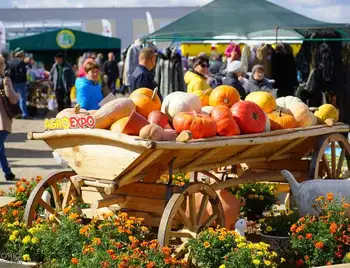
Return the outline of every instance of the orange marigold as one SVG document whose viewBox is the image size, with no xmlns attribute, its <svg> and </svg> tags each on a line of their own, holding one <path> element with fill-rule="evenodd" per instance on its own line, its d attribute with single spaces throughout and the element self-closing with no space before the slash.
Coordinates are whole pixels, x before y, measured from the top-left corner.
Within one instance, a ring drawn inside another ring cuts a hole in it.
<svg viewBox="0 0 350 268">
<path fill-rule="evenodd" d="M 306 235 L 306 239 L 312 239 L 312 237 L 313 237 L 311 233 L 307 233 Z"/>
<path fill-rule="evenodd" d="M 334 194 L 332 193 L 327 193 L 327 199 L 328 201 L 332 201 L 334 198 Z"/>
<path fill-rule="evenodd" d="M 322 242 L 317 242 L 315 245 L 316 248 L 321 249 L 324 247 L 324 243 Z"/>
<path fill-rule="evenodd" d="M 21 192 L 19 193 L 24 192 L 25 192 L 25 187 L 21 185 L 21 186 L 18 187 L 18 192 Z"/>
<path fill-rule="evenodd" d="M 337 224 L 333 222 L 332 224 L 331 222 L 330 229 L 330 233 L 334 234 L 337 230 Z"/>
<path fill-rule="evenodd" d="M 309 260 L 309 256 L 307 254 L 304 258 L 306 261 Z"/>
<path fill-rule="evenodd" d="M 101 239 L 99 238 L 93 238 L 93 244 L 96 245 L 101 245 Z"/>
<path fill-rule="evenodd" d="M 69 215 L 69 219 L 74 220 L 78 218 L 79 216 L 80 215 L 76 213 L 72 213 Z"/>
<path fill-rule="evenodd" d="M 296 231 L 297 227 L 297 225 L 295 224 L 293 224 L 290 229 L 290 231 L 294 233 Z"/>
<path fill-rule="evenodd" d="M 203 245 L 205 248 L 209 248 L 210 247 L 210 243 L 206 241 L 206 242 L 203 243 Z"/>
<path fill-rule="evenodd" d="M 14 217 L 18 216 L 19 212 L 18 210 L 14 210 L 12 213 L 12 214 Z"/>
<path fill-rule="evenodd" d="M 156 264 L 153 262 L 149 262 L 146 267 L 147 268 L 151 268 L 156 267 Z"/>
<path fill-rule="evenodd" d="M 112 265 L 107 261 L 102 261 L 101 263 L 101 267 L 106 268 L 106 267 L 110 267 Z"/>
<path fill-rule="evenodd" d="M 71 263 L 77 265 L 79 262 L 80 261 L 76 258 L 72 258 L 71 261 Z"/>
<path fill-rule="evenodd" d="M 303 238 L 302 234 L 301 236 L 300 234 L 297 238 L 299 239 L 297 240 L 302 240 Z"/>
<path fill-rule="evenodd" d="M 170 255 L 171 251 L 171 249 L 167 247 L 163 247 L 162 250 L 163 253 L 167 255 Z"/>
</svg>

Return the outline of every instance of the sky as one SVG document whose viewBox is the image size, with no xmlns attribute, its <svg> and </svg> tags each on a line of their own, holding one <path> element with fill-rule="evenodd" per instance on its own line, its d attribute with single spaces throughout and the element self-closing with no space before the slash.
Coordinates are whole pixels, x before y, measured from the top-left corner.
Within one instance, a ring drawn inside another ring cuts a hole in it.
<svg viewBox="0 0 350 268">
<path fill-rule="evenodd" d="M 0 0 L 0 8 L 7 8 L 16 7 L 20 8 L 51 7 L 80 7 L 113 6 L 168 6 L 172 5 L 175 6 L 202 5 L 212 1 L 210 0 L 134 0 L 105 0 L 101 1 L 95 0 Z M 350 23 L 350 0 L 268 0 L 274 3 L 295 11 L 302 14 L 318 20 L 330 22 L 341 22 Z"/>
</svg>

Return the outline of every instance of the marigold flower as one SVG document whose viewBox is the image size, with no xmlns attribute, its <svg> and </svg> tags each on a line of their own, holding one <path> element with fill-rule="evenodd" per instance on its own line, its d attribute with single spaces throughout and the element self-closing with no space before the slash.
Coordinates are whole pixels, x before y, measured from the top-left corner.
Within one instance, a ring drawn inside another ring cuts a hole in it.
<svg viewBox="0 0 350 268">
<path fill-rule="evenodd" d="M 290 231 L 294 233 L 296 231 L 297 227 L 297 225 L 295 224 L 293 224 L 290 229 Z"/>
<path fill-rule="evenodd" d="M 302 240 L 303 238 L 302 234 L 301 236 L 300 234 L 297 238 L 299 239 L 297 240 Z"/>
<path fill-rule="evenodd" d="M 101 267 L 106 268 L 106 267 L 110 267 L 112 265 L 107 261 L 102 261 L 101 263 Z"/>
<path fill-rule="evenodd" d="M 93 244 L 96 245 L 101 245 L 101 239 L 99 238 L 93 238 Z"/>
<path fill-rule="evenodd" d="M 203 243 L 203 245 L 205 248 L 209 248 L 210 247 L 210 243 L 206 241 L 206 242 Z"/>
<path fill-rule="evenodd" d="M 330 233 L 333 234 L 337 231 L 337 224 L 333 222 L 332 224 L 331 222 L 330 229 Z"/>
<path fill-rule="evenodd" d="M 147 268 L 151 268 L 156 267 L 156 264 L 153 262 L 149 262 L 146 267 Z"/>
<path fill-rule="evenodd" d="M 324 243 L 322 242 L 317 242 L 315 245 L 316 248 L 321 249 L 324 247 Z"/>
<path fill-rule="evenodd" d="M 9 240 L 11 241 L 15 241 L 17 238 L 17 236 L 12 234 L 11 236 L 10 234 Z"/>
<path fill-rule="evenodd" d="M 70 212 L 71 208 L 72 207 L 65 207 L 63 210 L 64 215 L 65 214 L 68 214 Z"/>
<path fill-rule="evenodd" d="M 27 262 L 31 260 L 30 255 L 28 254 L 24 254 L 22 257 L 24 262 L 25 260 Z"/>
<path fill-rule="evenodd" d="M 281 263 L 283 263 L 287 261 L 283 258 L 281 258 Z"/>
<path fill-rule="evenodd" d="M 31 240 L 32 245 L 33 244 L 35 244 L 39 243 L 39 239 L 37 237 L 33 237 Z"/>
<path fill-rule="evenodd" d="M 20 193 L 25 192 L 25 187 L 21 185 L 21 186 L 18 187 L 17 191 Z"/>
<path fill-rule="evenodd" d="M 255 258 L 252 262 L 253 264 L 258 265 L 260 264 L 260 260 L 256 259 Z"/>
<path fill-rule="evenodd" d="M 311 233 L 307 233 L 306 235 L 306 239 L 312 239 L 313 235 Z"/>
<path fill-rule="evenodd" d="M 149 230 L 147 227 L 143 226 L 141 226 L 141 230 L 144 232 L 148 232 Z"/>
<path fill-rule="evenodd" d="M 270 226 L 268 226 L 266 229 L 267 232 L 270 232 L 274 229 Z"/>
<path fill-rule="evenodd" d="M 77 265 L 79 262 L 80 261 L 76 258 L 72 258 L 71 261 L 72 264 Z"/>
<path fill-rule="evenodd" d="M 168 247 L 163 247 L 162 250 L 163 253 L 167 255 L 170 255 L 171 251 L 172 250 Z"/>
<path fill-rule="evenodd" d="M 27 244 L 31 242 L 31 237 L 29 236 L 25 236 L 22 241 L 23 244 Z"/>
<path fill-rule="evenodd" d="M 267 260 L 265 260 L 264 263 L 266 266 L 270 266 L 271 264 L 271 262 Z"/>
<path fill-rule="evenodd" d="M 307 261 L 309 260 L 309 256 L 307 255 L 303 258 Z"/>
<path fill-rule="evenodd" d="M 334 198 L 334 194 L 332 193 L 327 193 L 327 199 L 328 201 L 332 201 Z"/>
</svg>

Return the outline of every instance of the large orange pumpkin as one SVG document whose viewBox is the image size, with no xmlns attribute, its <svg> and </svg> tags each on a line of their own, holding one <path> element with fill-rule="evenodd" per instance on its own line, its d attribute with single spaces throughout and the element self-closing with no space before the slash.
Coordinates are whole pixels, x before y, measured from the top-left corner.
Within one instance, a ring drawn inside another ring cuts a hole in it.
<svg viewBox="0 0 350 268">
<path fill-rule="evenodd" d="M 236 103 L 240 101 L 240 96 L 238 92 L 235 88 L 226 85 L 222 85 L 214 89 L 211 93 L 209 99 L 209 105 L 211 106 L 224 105 L 230 108 Z"/>
<path fill-rule="evenodd" d="M 150 113 L 155 110 L 160 110 L 161 108 L 161 101 L 157 94 L 158 87 L 154 91 L 150 89 L 146 88 L 140 88 L 136 90 L 129 96 L 129 99 L 133 101 L 135 103 L 137 112 L 146 118 L 148 118 L 149 113 Z"/>
<path fill-rule="evenodd" d="M 293 116 L 285 113 L 283 113 L 279 110 L 280 111 L 275 111 L 273 112 L 268 114 L 268 116 L 270 120 L 271 126 L 271 130 L 275 130 L 284 129 L 294 128 L 298 127 L 298 123 L 297 122 Z"/>
<path fill-rule="evenodd" d="M 225 118 L 218 121 L 216 121 L 217 131 L 217 133 L 221 136 L 229 136 L 240 135 L 240 133 L 241 133 L 238 125 L 234 119 L 232 118 Z"/>
<path fill-rule="evenodd" d="M 183 130 L 187 130 L 191 131 L 194 139 L 210 137 L 215 136 L 217 131 L 215 122 L 210 116 L 203 114 L 198 113 L 194 111 L 195 112 L 181 112 L 176 115 L 173 120 L 173 125 L 177 133 L 181 133 Z"/>
<path fill-rule="evenodd" d="M 213 108 L 210 115 L 214 121 L 218 121 L 225 118 L 233 118 L 232 112 L 231 111 L 227 106 L 223 105 L 218 105 Z"/>
</svg>

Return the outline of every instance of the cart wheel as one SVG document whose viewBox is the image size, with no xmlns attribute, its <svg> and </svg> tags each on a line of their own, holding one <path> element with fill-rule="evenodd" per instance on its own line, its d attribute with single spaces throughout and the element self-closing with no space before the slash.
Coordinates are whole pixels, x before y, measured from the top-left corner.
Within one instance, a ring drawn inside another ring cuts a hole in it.
<svg viewBox="0 0 350 268">
<path fill-rule="evenodd" d="M 312 179 L 326 178 L 329 179 L 337 179 L 341 178 L 343 167 L 350 167 L 350 145 L 348 141 L 344 135 L 336 133 L 324 136 L 320 139 L 317 147 L 313 154 L 309 170 L 309 178 Z M 325 154 L 326 149 L 330 147 L 330 157 Z M 338 156 L 337 154 L 337 147 L 342 150 Z M 323 166 L 320 165 L 322 162 Z M 344 159 L 346 161 L 344 164 Z"/>
<path fill-rule="evenodd" d="M 77 174 L 73 171 L 61 171 L 55 173 L 51 175 L 39 182 L 32 192 L 29 198 L 25 209 L 24 216 L 24 220 L 27 226 L 31 226 L 35 220 L 35 216 L 37 208 L 40 207 L 44 208 L 48 213 L 54 214 L 56 210 L 61 210 L 66 207 L 71 197 L 74 192 L 71 180 L 70 182 L 70 177 Z M 48 190 L 51 189 L 54 201 L 54 206 L 45 202 L 42 198 L 44 191 Z M 59 183 L 61 183 L 65 180 L 69 181 L 68 182 L 67 187 L 68 191 L 64 193 L 63 201 L 59 193 Z"/>
<path fill-rule="evenodd" d="M 224 226 L 225 220 L 223 208 L 219 198 L 214 189 L 208 185 L 203 183 L 192 183 L 181 193 L 173 194 L 166 206 L 162 216 L 158 233 L 158 240 L 161 246 L 167 246 L 172 238 L 195 238 L 198 233 L 204 228 L 214 225 L 214 221 L 216 225 Z M 172 229 L 173 221 L 175 217 L 183 224 L 183 229 L 177 230 Z M 213 213 L 205 218 L 204 216 L 209 200 Z M 201 201 L 199 208 L 196 207 L 196 199 Z M 186 207 L 188 206 L 187 213 L 186 212 Z"/>
</svg>

